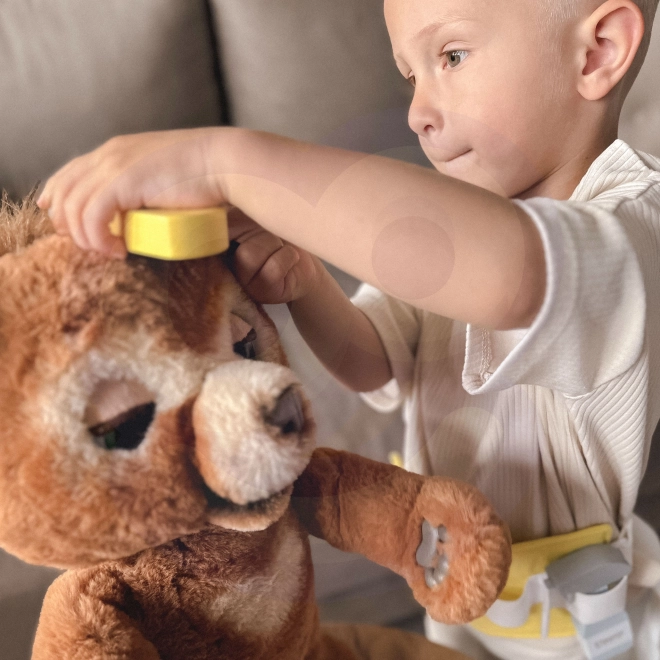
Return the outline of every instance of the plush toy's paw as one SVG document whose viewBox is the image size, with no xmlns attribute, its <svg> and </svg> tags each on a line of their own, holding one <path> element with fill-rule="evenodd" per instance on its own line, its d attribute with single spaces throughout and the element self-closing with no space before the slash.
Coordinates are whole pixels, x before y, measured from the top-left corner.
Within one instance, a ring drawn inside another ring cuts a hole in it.
<svg viewBox="0 0 660 660">
<path fill-rule="evenodd" d="M 425 607 L 432 618 L 445 623 L 464 623 L 482 616 L 496 599 L 505 584 L 511 559 L 511 542 L 507 527 L 498 517 L 484 496 L 468 484 L 440 478 L 433 478 L 426 481 L 420 492 L 415 509 L 415 518 L 418 522 L 421 541 L 417 543 L 415 557 L 416 567 L 410 580 L 416 599 Z"/>
<path fill-rule="evenodd" d="M 449 567 L 447 556 L 440 549 L 441 545 L 447 541 L 447 531 L 445 526 L 434 527 L 429 521 L 424 520 L 422 527 L 422 541 L 419 546 L 416 553 L 416 558 L 417 564 L 425 569 L 425 578 L 427 586 L 432 589 L 439 585 L 447 576 Z"/>
</svg>

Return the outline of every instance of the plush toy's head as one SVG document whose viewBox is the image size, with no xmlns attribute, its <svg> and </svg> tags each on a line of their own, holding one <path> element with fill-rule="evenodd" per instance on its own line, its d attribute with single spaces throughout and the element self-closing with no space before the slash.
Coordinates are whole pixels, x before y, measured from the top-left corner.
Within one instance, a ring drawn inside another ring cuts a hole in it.
<svg viewBox="0 0 660 660">
<path fill-rule="evenodd" d="M 121 262 L 77 249 L 68 237 L 54 235 L 48 219 L 30 202 L 17 209 L 4 201 L 0 215 L 0 545 L 27 561 L 61 567 L 79 567 L 128 555 L 213 525 L 240 530 L 261 530 L 280 517 L 289 504 L 291 485 L 308 463 L 313 447 L 314 423 L 294 374 L 289 370 L 272 321 L 245 296 L 220 257 L 173 264 L 133 257 Z"/>
</svg>

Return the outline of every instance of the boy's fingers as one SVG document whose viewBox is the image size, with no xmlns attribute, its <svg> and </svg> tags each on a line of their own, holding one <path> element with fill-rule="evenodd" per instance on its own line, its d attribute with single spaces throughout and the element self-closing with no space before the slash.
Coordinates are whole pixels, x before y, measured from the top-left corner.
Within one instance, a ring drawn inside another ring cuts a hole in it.
<svg viewBox="0 0 660 660">
<path fill-rule="evenodd" d="M 71 160 L 61 167 L 47 180 L 36 204 L 42 208 L 46 208 L 52 205 L 55 191 L 61 184 L 69 188 L 77 180 L 76 171 L 83 168 L 81 161 L 83 161 L 83 157 L 78 157 Z"/>
<path fill-rule="evenodd" d="M 51 190 L 49 186 L 51 179 L 48 179 L 44 185 L 44 187 L 39 195 L 36 200 L 37 206 L 43 210 L 45 210 L 50 206 L 51 200 Z"/>
<path fill-rule="evenodd" d="M 79 198 L 76 189 L 86 171 L 84 162 L 82 158 L 77 158 L 66 165 L 47 181 L 45 192 L 48 196 L 48 214 L 55 226 L 68 229 L 72 229 L 72 217 L 67 213 L 75 211 L 72 201 Z M 52 195 L 47 189 L 52 186 Z M 70 203 L 71 207 L 67 208 Z"/>
<path fill-rule="evenodd" d="M 106 219 L 94 222 L 86 225 L 87 231 L 87 236 L 91 248 L 110 257 L 123 259 L 127 253 L 125 243 L 123 237 L 118 237 L 111 234 L 109 226 L 111 219 L 106 221 Z"/>
<path fill-rule="evenodd" d="M 56 182 L 56 192 L 51 206 L 48 211 L 52 221 L 58 232 L 70 234 L 74 242 L 82 249 L 92 249 L 115 256 L 124 256 L 125 252 L 122 241 L 111 235 L 108 226 L 110 220 L 97 219 L 89 220 L 89 209 L 95 206 L 95 202 L 99 197 L 99 189 L 103 184 L 102 175 L 90 175 L 86 162 L 76 162 L 59 176 L 63 180 Z M 114 215 L 114 211 L 108 211 L 106 215 Z"/>
<path fill-rule="evenodd" d="M 91 180 L 85 179 L 73 188 L 64 202 L 64 213 L 67 224 L 74 240 L 81 248 L 86 249 L 90 248 L 100 250 L 100 247 L 94 235 L 90 233 L 90 228 L 85 221 L 85 212 L 91 200 L 96 195 L 97 183 L 94 179 Z"/>
<path fill-rule="evenodd" d="M 68 233 L 74 242 L 77 246 L 83 249 L 87 249 L 88 246 L 86 237 L 82 230 L 81 225 L 75 224 L 68 224 L 66 232 Z"/>
<path fill-rule="evenodd" d="M 237 277 L 242 284 L 246 285 L 253 279 L 272 255 L 282 248 L 283 242 L 277 237 L 263 230 L 242 240 L 235 253 L 234 258 L 235 270 Z"/>
<path fill-rule="evenodd" d="M 228 211 L 228 231 L 230 240 L 244 240 L 245 237 L 262 229 L 256 222 L 236 207 L 230 207 Z"/>
<path fill-rule="evenodd" d="M 56 195 L 50 208 L 49 206 L 48 213 L 50 218 L 59 233 L 67 233 L 79 247 L 85 248 L 87 243 L 86 238 L 81 230 L 80 223 L 73 221 L 73 211 L 67 209 L 67 201 L 58 199 Z"/>
<path fill-rule="evenodd" d="M 110 254 L 111 246 L 116 243 L 115 238 L 111 236 L 108 225 L 116 210 L 116 203 L 113 196 L 104 193 L 105 189 L 105 181 L 102 173 L 94 171 L 81 179 L 70 191 L 65 203 L 65 213 L 67 223 L 76 243 L 83 249 L 93 249 L 103 253 Z M 94 216 L 100 210 L 101 218 Z"/>
<path fill-rule="evenodd" d="M 284 289 L 282 302 L 289 302 L 299 297 L 308 291 L 311 283 L 313 282 L 315 274 L 317 274 L 316 267 L 313 259 L 310 254 L 292 244 L 286 243 L 285 248 L 294 252 L 296 256 L 295 260 L 288 269 L 284 277 Z"/>
<path fill-rule="evenodd" d="M 58 219 L 54 218 L 50 212 L 50 208 L 49 210 L 47 206 L 44 210 L 46 211 L 49 218 L 54 229 L 57 234 L 62 235 L 68 234 L 68 229 L 63 219 Z"/>
<path fill-rule="evenodd" d="M 59 171 L 49 177 L 45 183 L 43 188 L 39 196 L 36 201 L 36 203 L 40 208 L 45 209 L 49 208 L 51 206 L 52 202 L 54 186 L 54 181 L 56 178 Z"/>
<path fill-rule="evenodd" d="M 250 292 L 255 291 L 260 298 L 266 299 L 272 303 L 287 302 L 287 296 L 287 282 L 287 277 L 300 258 L 298 251 L 289 245 L 285 245 L 273 253 L 250 283 Z"/>
<path fill-rule="evenodd" d="M 265 277 L 274 282 L 285 279 L 287 275 L 291 270 L 300 260 L 300 255 L 296 249 L 289 245 L 284 245 L 281 249 L 277 251 L 265 265 L 264 272 Z"/>
<path fill-rule="evenodd" d="M 95 250 L 114 257 L 122 258 L 127 254 L 123 238 L 114 236 L 110 233 L 110 224 L 116 213 L 122 210 L 113 196 L 100 194 L 92 197 L 88 202 L 81 215 L 82 220 L 90 247 Z"/>
<path fill-rule="evenodd" d="M 124 259 L 127 255 L 127 251 L 124 239 L 110 235 L 107 246 L 107 251 L 108 255 L 114 258 L 120 259 Z"/>
</svg>

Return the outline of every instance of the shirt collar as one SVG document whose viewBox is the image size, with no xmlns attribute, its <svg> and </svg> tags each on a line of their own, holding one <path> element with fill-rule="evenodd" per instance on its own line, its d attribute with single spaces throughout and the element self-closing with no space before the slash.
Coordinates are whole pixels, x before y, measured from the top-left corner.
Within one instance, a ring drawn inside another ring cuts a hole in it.
<svg viewBox="0 0 660 660">
<path fill-rule="evenodd" d="M 641 180 L 648 179 L 650 169 L 637 152 L 621 139 L 617 139 L 596 158 L 570 197 L 570 201 L 588 201 L 623 184 Z"/>
</svg>

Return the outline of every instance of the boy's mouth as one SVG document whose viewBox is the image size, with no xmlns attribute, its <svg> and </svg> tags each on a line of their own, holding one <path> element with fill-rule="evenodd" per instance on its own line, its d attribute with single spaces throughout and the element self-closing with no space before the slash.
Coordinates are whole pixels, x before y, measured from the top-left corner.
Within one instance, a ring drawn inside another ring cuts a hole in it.
<svg viewBox="0 0 660 660">
<path fill-rule="evenodd" d="M 470 153 L 471 153 L 472 149 L 469 149 L 451 158 L 444 161 L 444 164 L 448 164 L 453 163 L 457 161 Z"/>
<path fill-rule="evenodd" d="M 424 150 L 426 155 L 436 168 L 442 168 L 446 166 L 452 167 L 453 165 L 461 163 L 465 157 L 469 156 L 474 150 L 470 147 L 463 146 L 455 150 L 448 148 L 435 147 L 429 144 L 422 144 Z"/>
</svg>

